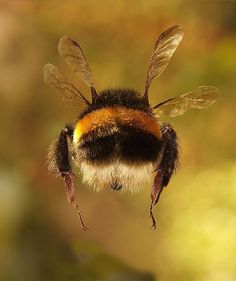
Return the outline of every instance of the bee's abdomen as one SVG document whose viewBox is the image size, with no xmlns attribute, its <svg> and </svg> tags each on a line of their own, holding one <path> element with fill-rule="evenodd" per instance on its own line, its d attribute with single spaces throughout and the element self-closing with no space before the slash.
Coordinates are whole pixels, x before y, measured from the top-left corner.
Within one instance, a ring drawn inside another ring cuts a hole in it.
<svg viewBox="0 0 236 281">
<path fill-rule="evenodd" d="M 77 123 L 74 134 L 74 142 L 78 147 L 81 156 L 88 162 L 101 162 L 119 160 L 131 163 L 134 162 L 151 162 L 156 161 L 162 145 L 161 134 L 157 121 L 151 116 L 136 110 L 111 108 L 110 110 L 107 108 L 89 114 Z"/>
</svg>

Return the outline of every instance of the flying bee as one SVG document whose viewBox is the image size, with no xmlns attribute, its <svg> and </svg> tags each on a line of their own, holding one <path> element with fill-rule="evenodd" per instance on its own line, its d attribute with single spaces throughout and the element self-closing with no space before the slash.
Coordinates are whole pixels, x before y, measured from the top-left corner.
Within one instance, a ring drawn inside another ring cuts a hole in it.
<svg viewBox="0 0 236 281">
<path fill-rule="evenodd" d="M 171 125 L 160 121 L 160 117 L 163 113 L 171 117 L 175 117 L 184 114 L 187 110 L 192 108 L 203 109 L 207 108 L 214 103 L 220 91 L 212 86 L 201 86 L 196 89 L 165 101 L 153 106 L 150 105 L 148 95 L 151 82 L 162 74 L 183 37 L 183 30 L 181 26 L 175 25 L 163 32 L 157 39 L 149 64 L 144 92 L 143 94 L 131 89 L 108 89 L 98 92 L 95 88 L 93 77 L 89 66 L 82 50 L 78 43 L 66 36 L 61 38 L 58 47 L 59 53 L 75 73 L 91 88 L 91 102 L 52 64 L 46 64 L 44 68 L 44 79 L 45 83 L 60 90 L 65 101 L 81 106 L 80 114 L 74 123 L 68 124 L 62 130 L 59 136 L 50 147 L 48 156 L 49 162 L 49 169 L 55 171 L 65 182 L 68 200 L 78 212 L 82 228 L 87 229 L 83 219 L 81 211 L 75 198 L 74 185 L 74 178 L 72 170 L 72 160 L 80 167 L 83 182 L 92 186 L 97 190 L 108 188 L 115 190 L 126 190 L 135 191 L 149 179 L 155 171 L 155 175 L 151 191 L 151 202 L 149 210 L 153 229 L 156 229 L 156 222 L 152 212 L 153 207 L 158 201 L 163 188 L 167 186 L 178 165 L 179 151 L 176 132 Z"/>
</svg>

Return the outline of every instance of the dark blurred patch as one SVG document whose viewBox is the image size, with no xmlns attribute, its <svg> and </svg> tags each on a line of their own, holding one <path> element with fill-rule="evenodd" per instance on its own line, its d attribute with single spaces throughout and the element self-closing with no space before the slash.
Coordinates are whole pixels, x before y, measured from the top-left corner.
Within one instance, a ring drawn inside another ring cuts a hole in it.
<svg viewBox="0 0 236 281">
<path fill-rule="evenodd" d="M 18 234 L 15 243 L 14 253 L 12 253 L 9 262 L 4 262 L 0 275 L 0 279 L 6 281 L 60 281 L 71 280 L 94 281 L 154 281 L 154 276 L 149 273 L 144 273 L 133 269 L 120 260 L 105 253 L 98 245 L 93 242 L 81 240 L 71 242 L 60 235 L 60 234 L 42 214 L 37 214 L 31 213 L 25 220 Z"/>
</svg>

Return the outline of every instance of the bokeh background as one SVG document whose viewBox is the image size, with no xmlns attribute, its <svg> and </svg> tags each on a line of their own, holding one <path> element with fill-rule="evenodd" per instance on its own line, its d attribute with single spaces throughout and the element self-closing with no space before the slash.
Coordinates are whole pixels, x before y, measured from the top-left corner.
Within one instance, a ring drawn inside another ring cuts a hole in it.
<svg viewBox="0 0 236 281">
<path fill-rule="evenodd" d="M 75 280 L 130 281 L 134 280 L 189 281 L 236 281 L 236 139 L 235 114 L 236 102 L 235 85 L 236 63 L 236 1 L 161 1 L 149 0 L 113 1 L 21 1 L 0 1 L 0 112 L 1 116 L 0 163 L 0 280 L 9 281 Z M 80 42 L 92 69 L 98 91 L 107 87 L 129 87 L 143 91 L 147 66 L 157 35 L 175 23 L 184 26 L 185 36 L 163 75 L 151 85 L 150 96 L 153 104 L 203 85 L 213 85 L 221 89 L 222 95 L 212 107 L 207 110 L 189 112 L 178 118 L 170 120 L 178 133 L 181 150 L 181 167 L 161 196 L 160 204 L 155 208 L 159 228 L 154 232 L 149 229 L 151 223 L 147 212 L 150 199 L 150 186 L 146 186 L 141 192 L 133 195 L 109 191 L 96 194 L 81 184 L 78 172 L 76 182 L 77 194 L 89 228 L 87 232 L 82 231 L 75 211 L 67 202 L 62 181 L 48 174 L 46 163 L 47 148 L 52 140 L 56 138 L 66 122 L 74 121 L 79 109 L 64 105 L 57 91 L 44 85 L 42 78 L 43 65 L 50 62 L 60 67 L 85 94 L 89 95 L 87 87 L 71 73 L 57 53 L 58 39 L 65 34 Z"/>
</svg>

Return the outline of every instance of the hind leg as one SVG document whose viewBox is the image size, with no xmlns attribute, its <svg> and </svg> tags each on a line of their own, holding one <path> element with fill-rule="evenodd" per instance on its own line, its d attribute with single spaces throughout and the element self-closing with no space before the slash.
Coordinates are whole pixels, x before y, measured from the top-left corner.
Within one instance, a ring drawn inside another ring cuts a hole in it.
<svg viewBox="0 0 236 281">
<path fill-rule="evenodd" d="M 172 175 L 176 169 L 178 164 L 178 159 L 179 155 L 178 148 L 176 132 L 174 130 L 168 123 L 162 127 L 161 132 L 162 130 L 162 135 L 163 147 L 162 147 L 160 163 L 156 171 L 156 175 L 153 184 L 151 194 L 151 204 L 149 209 L 149 213 L 152 220 L 152 228 L 155 229 L 156 227 L 156 222 L 152 211 L 153 207 L 158 201 L 160 197 L 162 191 L 164 187 L 168 185 L 169 182 Z"/>
<path fill-rule="evenodd" d="M 52 152 L 49 153 L 49 157 L 54 164 L 54 169 L 56 169 L 60 176 L 64 179 L 66 190 L 68 200 L 74 207 L 78 213 L 80 220 L 81 225 L 84 230 L 88 229 L 85 225 L 83 220 L 81 211 L 77 202 L 76 203 L 75 195 L 73 179 L 74 176 L 72 171 L 71 164 L 71 153 L 69 147 L 69 142 L 72 142 L 73 132 L 73 130 L 71 126 L 66 126 L 61 132 L 57 140 L 54 144 L 52 148 Z"/>
</svg>

